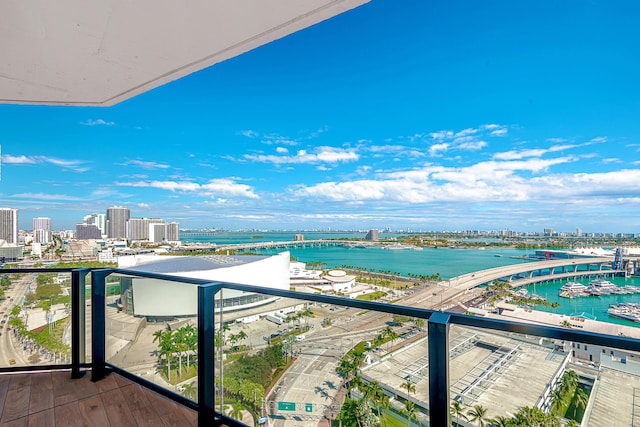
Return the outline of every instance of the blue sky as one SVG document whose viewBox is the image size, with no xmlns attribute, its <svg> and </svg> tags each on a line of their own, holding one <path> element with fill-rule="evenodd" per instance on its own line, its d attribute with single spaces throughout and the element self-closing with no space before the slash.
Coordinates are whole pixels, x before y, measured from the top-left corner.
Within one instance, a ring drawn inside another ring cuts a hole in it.
<svg viewBox="0 0 640 427">
<path fill-rule="evenodd" d="M 374 0 L 365 6 L 109 108 L 0 105 L 0 143 L 2 148 L 1 205 L 20 209 L 20 227 L 31 230 L 33 216 L 51 216 L 54 229 L 71 229 L 86 215 L 114 205 L 128 206 L 135 217 L 159 217 L 180 222 L 182 227 L 302 229 L 355 229 L 384 228 L 422 230 L 509 229 L 535 232 L 547 227 L 565 231 L 640 232 L 640 48 L 639 3 L 632 1 L 408 1 Z"/>
</svg>

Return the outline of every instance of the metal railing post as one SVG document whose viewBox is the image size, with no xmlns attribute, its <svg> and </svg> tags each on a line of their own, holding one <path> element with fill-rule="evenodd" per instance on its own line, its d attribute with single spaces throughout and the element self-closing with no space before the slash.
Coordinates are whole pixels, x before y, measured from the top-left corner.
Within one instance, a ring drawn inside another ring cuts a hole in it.
<svg viewBox="0 0 640 427">
<path fill-rule="evenodd" d="M 198 426 L 201 427 L 214 425 L 215 413 L 215 364 L 214 360 L 215 356 L 214 319 L 215 294 L 219 289 L 219 285 L 199 285 L 198 288 Z"/>
<path fill-rule="evenodd" d="M 72 331 L 71 341 L 72 357 L 72 372 L 71 376 L 74 380 L 82 376 L 80 370 L 81 364 L 85 363 L 86 359 L 86 305 L 85 301 L 86 297 L 85 287 L 86 283 L 86 277 L 90 270 L 86 268 L 75 269 L 71 273 L 71 283 L 72 287 L 71 292 L 71 319 L 72 323 L 71 327 Z"/>
<path fill-rule="evenodd" d="M 429 389 L 429 404 L 430 426 L 439 427 L 448 427 L 450 424 L 450 416 L 449 407 L 450 403 L 449 378 L 449 342 L 450 314 L 442 312 L 436 312 L 429 318 L 428 323 Z"/>
<path fill-rule="evenodd" d="M 93 270 L 91 274 L 92 284 L 91 288 L 92 320 L 92 373 L 91 380 L 95 382 L 101 380 L 106 375 L 106 318 L 105 300 L 106 284 L 106 278 L 113 271 L 109 269 Z"/>
</svg>

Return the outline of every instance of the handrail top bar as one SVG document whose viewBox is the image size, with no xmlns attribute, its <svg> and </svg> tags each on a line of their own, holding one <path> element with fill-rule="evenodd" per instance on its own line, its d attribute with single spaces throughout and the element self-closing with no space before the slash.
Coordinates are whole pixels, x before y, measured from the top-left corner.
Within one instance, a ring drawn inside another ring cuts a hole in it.
<svg viewBox="0 0 640 427">
<path fill-rule="evenodd" d="M 210 279 L 203 279 L 187 277 L 180 276 L 167 274 L 138 271 L 136 270 L 131 270 L 116 268 L 111 268 L 113 273 L 122 274 L 130 276 L 138 276 L 148 278 L 163 280 L 200 285 L 208 284 L 212 282 Z"/>
<path fill-rule="evenodd" d="M 31 268 L 0 268 L 0 274 L 7 273 L 69 273 L 80 270 L 85 271 L 90 271 L 98 268 L 84 267 L 54 267 L 48 268 L 36 267 Z"/>
</svg>

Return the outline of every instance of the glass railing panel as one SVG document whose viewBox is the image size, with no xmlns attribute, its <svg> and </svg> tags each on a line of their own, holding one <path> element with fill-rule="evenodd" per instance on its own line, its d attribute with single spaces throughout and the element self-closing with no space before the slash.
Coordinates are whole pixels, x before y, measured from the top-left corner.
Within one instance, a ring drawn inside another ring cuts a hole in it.
<svg viewBox="0 0 640 427">
<path fill-rule="evenodd" d="M 112 274 L 107 278 L 105 291 L 106 299 L 105 329 L 106 335 L 106 362 L 195 401 L 197 397 L 197 366 L 198 360 L 197 337 L 197 285 L 185 283 L 118 274 Z"/>
<path fill-rule="evenodd" d="M 477 425 L 480 419 L 491 420 L 496 424 L 510 420 L 527 420 L 545 425 L 567 424 L 574 420 L 581 426 L 634 425 L 640 420 L 640 353 L 615 348 L 551 338 L 463 327 L 452 325 L 450 331 L 450 390 L 452 421 L 455 425 L 466 426 Z M 571 317 L 572 327 L 567 323 L 566 329 L 580 329 L 585 319 Z"/>
<path fill-rule="evenodd" d="M 569 355 L 569 361 L 563 374 L 549 397 L 547 404 L 551 412 L 569 420 L 574 419 L 583 426 L 622 425 L 640 425 L 640 353 L 617 348 L 578 342 L 564 342 L 563 351 Z M 574 318 L 573 323 L 579 323 L 579 320 Z"/>
<path fill-rule="evenodd" d="M 568 357 L 553 340 L 542 339 L 538 337 L 477 328 L 471 328 L 452 326 L 450 333 L 450 393 L 452 420 L 459 425 L 475 425 L 481 421 L 507 419 L 527 412 L 542 410 L 544 399 L 549 394 L 551 385 L 566 365 Z M 539 417 L 547 415 L 540 412 Z"/>
<path fill-rule="evenodd" d="M 71 359 L 71 331 L 70 300 L 71 278 L 69 273 L 10 273 L 0 274 L 0 288 L 2 294 L 0 300 L 0 367 L 30 366 L 68 364 Z"/>
<path fill-rule="evenodd" d="M 216 309 L 216 323 L 217 345 L 221 347 L 224 362 L 216 361 L 216 409 L 248 425 L 252 425 L 261 417 L 271 425 L 286 421 L 337 424 L 341 419 L 344 426 L 357 425 L 367 419 L 406 424 L 405 402 L 410 401 L 412 422 L 426 419 L 428 380 L 423 369 L 417 367 L 426 364 L 427 350 L 425 322 L 417 322 L 420 328 L 408 317 L 324 303 L 309 302 L 301 299 L 273 297 L 259 293 L 245 293 L 224 289 L 222 293 L 223 313 Z M 405 368 L 409 363 L 414 370 L 410 372 Z"/>
</svg>

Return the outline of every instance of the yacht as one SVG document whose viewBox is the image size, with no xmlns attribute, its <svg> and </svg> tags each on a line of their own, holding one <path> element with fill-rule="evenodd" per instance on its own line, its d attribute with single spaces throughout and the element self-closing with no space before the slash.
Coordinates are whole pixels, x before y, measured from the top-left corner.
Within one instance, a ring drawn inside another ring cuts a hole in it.
<svg viewBox="0 0 640 427">
<path fill-rule="evenodd" d="M 559 297 L 570 298 L 589 296 L 588 287 L 580 283 L 574 282 L 568 282 L 560 288 Z"/>
<path fill-rule="evenodd" d="M 635 322 L 640 322 L 640 307 L 636 304 L 624 303 L 620 303 L 615 305 L 611 305 L 607 312 L 611 316 Z"/>
<path fill-rule="evenodd" d="M 603 279 L 596 279 L 589 282 L 588 291 L 591 295 L 599 296 L 600 295 L 606 295 L 618 292 L 618 287 L 611 282 Z"/>
</svg>

